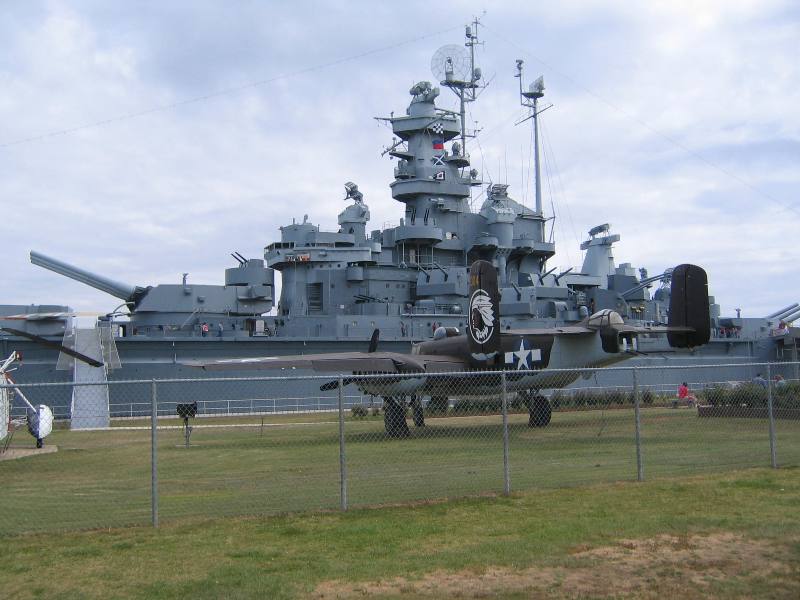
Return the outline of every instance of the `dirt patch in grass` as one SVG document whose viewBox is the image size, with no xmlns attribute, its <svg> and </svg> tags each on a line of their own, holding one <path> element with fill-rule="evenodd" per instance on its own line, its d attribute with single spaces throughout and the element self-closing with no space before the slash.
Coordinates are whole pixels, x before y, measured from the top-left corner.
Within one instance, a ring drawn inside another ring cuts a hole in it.
<svg viewBox="0 0 800 600">
<path fill-rule="evenodd" d="M 535 566 L 517 570 L 505 567 L 488 567 L 484 569 L 453 572 L 438 570 L 417 579 L 400 577 L 372 582 L 348 583 L 337 581 L 322 582 L 315 590 L 314 597 L 321 599 L 409 595 L 429 597 L 483 598 L 506 594 L 544 594 L 556 597 L 654 597 L 669 595 L 688 597 L 709 597 L 737 595 L 764 578 L 780 582 L 788 597 L 800 593 L 800 579 L 791 553 L 773 543 L 757 540 L 726 532 L 707 535 L 678 536 L 662 535 L 649 539 L 619 541 L 614 545 L 590 549 L 575 547 L 563 561 L 564 566 Z"/>
<path fill-rule="evenodd" d="M 58 451 L 58 447 L 51 445 L 40 448 L 10 448 L 0 454 L 0 461 L 9 460 L 13 460 L 26 457 L 52 453 Z"/>
</svg>

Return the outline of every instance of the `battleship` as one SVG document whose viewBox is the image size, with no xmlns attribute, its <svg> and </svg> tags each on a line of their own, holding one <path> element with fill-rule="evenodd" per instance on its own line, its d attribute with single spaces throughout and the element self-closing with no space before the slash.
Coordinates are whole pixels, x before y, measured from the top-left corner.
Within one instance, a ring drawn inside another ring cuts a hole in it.
<svg viewBox="0 0 800 600">
<path fill-rule="evenodd" d="M 483 74 L 475 64 L 478 22 L 466 27 L 464 44 L 443 46 L 433 57 L 432 70 L 438 84 L 422 80 L 409 89 L 410 100 L 403 115 L 378 118 L 390 126 L 394 137 L 382 153 L 394 163 L 391 197 L 402 206 L 399 225 L 371 230 L 368 200 L 353 181 L 344 183 L 346 206 L 338 216 L 338 231 L 323 231 L 306 216 L 280 228 L 280 240 L 267 244 L 262 257 L 248 258 L 234 251 L 235 265 L 225 270 L 223 284 L 201 285 L 187 282 L 151 286 L 123 283 L 32 250 L 31 263 L 98 289 L 117 299 L 117 306 L 88 329 L 75 328 L 69 307 L 52 305 L 0 306 L 0 327 L 13 324 L 2 316 L 28 315 L 13 326 L 55 341 L 67 340 L 83 353 L 104 357 L 107 368 L 95 369 L 66 359 L 19 336 L 0 334 L 0 352 L 21 351 L 26 360 L 16 379 L 20 382 L 57 381 L 94 382 L 198 377 L 198 372 L 180 364 L 189 360 L 363 350 L 376 329 L 380 331 L 381 349 L 406 353 L 414 343 L 431 339 L 439 327 L 463 329 L 467 313 L 469 265 L 476 260 L 490 261 L 497 269 L 501 291 L 502 327 L 550 327 L 577 322 L 601 309 L 610 309 L 639 324 L 666 324 L 671 270 L 652 275 L 627 263 L 616 265 L 612 248 L 621 239 L 606 222 L 593 227 L 579 248 L 585 253 L 581 267 L 561 270 L 548 264 L 557 252 L 542 204 L 539 127 L 546 87 L 541 76 L 526 87 L 522 60 L 515 66 L 521 100 L 532 128 L 535 198 L 532 207 L 513 199 L 509 185 L 482 182 L 467 150 L 472 134 L 465 125 L 466 104 L 476 101 Z M 798 302 L 762 318 L 723 317 L 711 299 L 712 341 L 704 347 L 685 354 L 669 353 L 664 337 L 640 338 L 644 351 L 665 350 L 663 357 L 634 359 L 641 364 L 691 364 L 719 362 L 797 361 L 800 329 L 788 326 L 800 315 Z M 112 396 L 108 415 L 134 413 L 129 401 Z M 459 110 L 449 110 L 436 105 L 444 89 L 456 96 Z M 57 416 L 68 416 L 71 399 L 64 397 L 54 405 Z M 471 208 L 474 196 L 484 199 L 477 211 Z M 276 302 L 276 270 L 281 280 L 280 295 Z M 318 388 L 297 393 L 320 395 Z M 225 395 L 215 387 L 208 397 Z"/>
</svg>

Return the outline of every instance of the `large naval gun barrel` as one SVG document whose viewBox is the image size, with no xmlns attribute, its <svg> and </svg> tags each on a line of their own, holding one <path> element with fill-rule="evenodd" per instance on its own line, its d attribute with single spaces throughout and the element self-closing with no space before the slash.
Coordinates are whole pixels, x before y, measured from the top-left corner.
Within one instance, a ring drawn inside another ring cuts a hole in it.
<svg viewBox="0 0 800 600">
<path fill-rule="evenodd" d="M 128 302 L 137 301 L 135 300 L 148 290 L 139 286 L 135 286 L 123 283 L 98 275 L 35 251 L 30 251 L 30 257 L 31 263 L 73 279 Z"/>
<path fill-rule="evenodd" d="M 800 309 L 796 309 L 795 311 L 783 316 L 781 319 L 783 322 L 788 323 L 792 322 L 798 319 L 800 319 Z"/>
<path fill-rule="evenodd" d="M 784 319 L 788 315 L 793 313 L 800 308 L 800 304 L 796 302 L 784 308 L 767 316 L 767 319 Z"/>
</svg>

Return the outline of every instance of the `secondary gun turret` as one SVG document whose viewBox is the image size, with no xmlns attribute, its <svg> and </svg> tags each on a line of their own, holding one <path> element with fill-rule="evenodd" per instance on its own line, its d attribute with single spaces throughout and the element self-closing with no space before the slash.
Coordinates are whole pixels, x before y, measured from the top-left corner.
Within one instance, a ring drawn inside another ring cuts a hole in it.
<svg viewBox="0 0 800 600">
<path fill-rule="evenodd" d="M 35 251 L 30 251 L 30 257 L 31 263 L 85 284 L 123 300 L 127 303 L 137 303 L 148 291 L 150 287 L 136 286 L 119 282 L 103 276 L 98 275 Z"/>
</svg>

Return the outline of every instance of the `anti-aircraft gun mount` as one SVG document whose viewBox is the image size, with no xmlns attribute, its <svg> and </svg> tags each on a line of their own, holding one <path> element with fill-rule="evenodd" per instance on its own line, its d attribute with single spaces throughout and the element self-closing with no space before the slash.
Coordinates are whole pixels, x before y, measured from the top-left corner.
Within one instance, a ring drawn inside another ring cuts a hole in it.
<svg viewBox="0 0 800 600">
<path fill-rule="evenodd" d="M 238 253 L 233 255 L 239 265 L 225 269 L 225 285 L 197 285 L 187 283 L 185 275 L 181 284 L 162 284 L 146 287 L 127 284 L 99 275 L 31 250 L 30 260 L 34 264 L 55 272 L 121 299 L 130 312 L 130 323 L 120 323 L 121 335 L 178 336 L 204 335 L 219 336 L 237 332 L 256 334 L 264 332 L 264 322 L 260 316 L 272 310 L 274 294 L 274 270 L 265 266 L 263 259 L 247 259 Z"/>
</svg>

